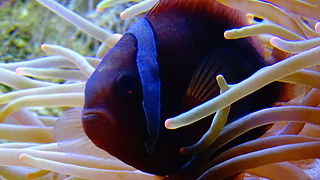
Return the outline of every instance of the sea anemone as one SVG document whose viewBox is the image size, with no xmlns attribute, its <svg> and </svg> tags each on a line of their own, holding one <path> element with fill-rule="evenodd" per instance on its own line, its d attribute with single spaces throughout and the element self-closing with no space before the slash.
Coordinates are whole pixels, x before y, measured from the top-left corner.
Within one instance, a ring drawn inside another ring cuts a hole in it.
<svg viewBox="0 0 320 180">
<path fill-rule="evenodd" d="M 216 78 L 221 90 L 220 95 L 178 116 L 167 120 L 165 126 L 170 129 L 186 126 L 214 113 L 216 113 L 208 131 L 198 143 L 181 149 L 181 153 L 193 154 L 193 158 L 176 174 L 188 177 L 199 176 L 199 178 L 221 179 L 230 177 L 242 179 L 316 179 L 320 178 L 320 135 L 320 112 L 319 69 L 320 57 L 320 2 L 315 0 L 300 1 L 296 0 L 285 1 L 233 0 L 216 0 L 225 5 L 248 13 L 248 26 L 226 31 L 225 38 L 232 39 L 253 36 L 262 43 L 260 49 L 266 60 L 273 64 L 261 69 L 248 78 L 236 84 L 228 85 L 221 74 Z M 82 178 L 95 179 L 161 179 L 166 178 L 142 172 L 118 160 L 95 146 L 84 133 L 80 120 L 80 114 L 84 99 L 84 84 L 105 53 L 120 39 L 121 35 L 105 30 L 52 0 L 37 0 L 37 1 L 101 43 L 94 57 L 86 57 L 70 49 L 58 45 L 46 44 L 41 45 L 41 50 L 52 55 L 19 62 L 0 63 L 1 83 L 16 90 L 0 94 L 1 109 L 0 116 L 0 139 L 6 140 L 0 144 L 0 174 L 6 179 L 26 179 L 30 178 L 45 179 L 78 179 Z M 232 103 L 275 81 L 286 82 L 281 102 L 276 102 L 273 107 L 260 110 L 247 115 L 225 126 L 225 120 Z M 273 127 L 260 138 L 234 147 L 213 158 L 212 154 L 220 147 L 253 128 L 274 123 Z M 130 18 L 151 8 L 156 4 L 158 0 L 132 1 L 137 3 L 120 14 L 122 19 Z M 42 116 L 31 111 L 33 106 L 40 107 L 62 107 L 67 111 L 58 116 Z M 114 1 L 104 0 L 97 5 L 98 12 L 117 3 L 125 3 L 131 0 Z M 64 79 L 63 83 L 47 82 L 47 78 Z M 59 119 L 68 119 L 62 123 L 55 122 Z"/>
</svg>

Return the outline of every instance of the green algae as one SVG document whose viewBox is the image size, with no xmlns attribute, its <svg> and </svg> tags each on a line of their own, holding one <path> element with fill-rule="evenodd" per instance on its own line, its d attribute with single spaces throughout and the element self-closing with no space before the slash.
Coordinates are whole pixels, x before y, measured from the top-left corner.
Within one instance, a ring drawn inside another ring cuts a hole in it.
<svg viewBox="0 0 320 180">
<path fill-rule="evenodd" d="M 90 56 L 94 56 L 99 45 L 97 41 L 85 34 L 69 23 L 57 16 L 34 0 L 18 0 L 3 4 L 0 8 L 0 41 L 1 45 L 0 50 L 0 62 L 11 62 L 24 60 L 46 55 L 39 48 L 42 43 L 57 44 L 74 50 L 84 55 Z M 119 16 L 120 11 L 125 8 L 125 5 L 118 5 L 113 8 L 108 9 L 102 13 L 97 13 L 94 11 L 95 5 L 98 1 L 73 0 L 66 1 L 66 0 L 61 3 L 98 25 L 99 25 L 114 32 L 122 33 L 128 26 L 132 22 L 128 21 L 120 21 Z"/>
</svg>

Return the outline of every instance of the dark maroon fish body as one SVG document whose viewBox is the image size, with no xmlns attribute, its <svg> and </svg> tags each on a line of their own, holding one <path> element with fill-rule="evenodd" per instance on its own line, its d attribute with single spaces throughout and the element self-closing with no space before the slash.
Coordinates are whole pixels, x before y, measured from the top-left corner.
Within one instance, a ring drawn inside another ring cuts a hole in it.
<svg viewBox="0 0 320 180">
<path fill-rule="evenodd" d="M 209 127 L 212 116 L 189 126 L 174 130 L 169 130 L 164 127 L 164 121 L 208 100 L 220 93 L 215 78 L 218 74 L 223 74 L 229 84 L 236 83 L 246 78 L 261 68 L 266 65 L 250 39 L 226 40 L 223 35 L 225 30 L 245 25 L 246 19 L 244 14 L 236 10 L 224 6 L 212 0 L 163 0 L 144 17 L 150 24 L 153 32 L 156 49 L 158 67 L 158 75 L 160 79 L 160 115 L 159 128 L 149 150 L 148 145 L 153 132 L 150 132 L 146 110 L 145 94 L 142 90 L 149 85 L 142 83 L 140 70 L 137 66 L 138 43 L 141 43 L 135 34 L 128 32 L 123 37 L 107 54 L 87 82 L 83 115 L 83 123 L 85 131 L 90 139 L 99 147 L 132 166 L 143 171 L 160 175 L 171 174 L 185 164 L 191 158 L 180 154 L 179 149 L 197 142 Z M 232 105 L 229 122 L 256 110 L 270 106 L 274 100 L 276 87 L 268 87 Z M 260 128 L 253 132 L 250 138 L 259 137 L 266 129 Z"/>
</svg>

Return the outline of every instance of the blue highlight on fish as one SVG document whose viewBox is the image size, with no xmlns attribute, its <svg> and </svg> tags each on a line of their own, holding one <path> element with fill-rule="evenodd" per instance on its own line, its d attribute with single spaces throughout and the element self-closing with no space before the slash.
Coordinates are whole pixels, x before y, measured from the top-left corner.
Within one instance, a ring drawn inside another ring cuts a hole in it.
<svg viewBox="0 0 320 180">
<path fill-rule="evenodd" d="M 160 88 L 160 80 L 157 59 L 157 54 L 156 50 L 155 39 L 152 28 L 146 18 L 141 18 L 131 26 L 127 32 L 134 35 L 137 40 L 137 48 L 138 48 L 136 61 L 141 80 L 143 95 L 143 99 L 142 103 L 147 122 L 147 126 L 148 138 L 146 144 L 146 148 L 149 153 L 153 152 L 154 145 L 156 144 L 158 138 L 160 126 Z"/>
</svg>

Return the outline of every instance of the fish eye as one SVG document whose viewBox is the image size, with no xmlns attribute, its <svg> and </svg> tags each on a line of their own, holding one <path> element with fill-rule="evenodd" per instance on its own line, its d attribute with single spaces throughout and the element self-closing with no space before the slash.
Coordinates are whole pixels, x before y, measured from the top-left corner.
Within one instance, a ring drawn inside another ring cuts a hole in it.
<svg viewBox="0 0 320 180">
<path fill-rule="evenodd" d="M 116 94 L 118 94 L 123 97 L 128 98 L 136 97 L 138 95 L 139 87 L 138 78 L 131 73 L 127 72 L 121 72 L 117 77 L 115 82 L 116 90 Z"/>
</svg>

